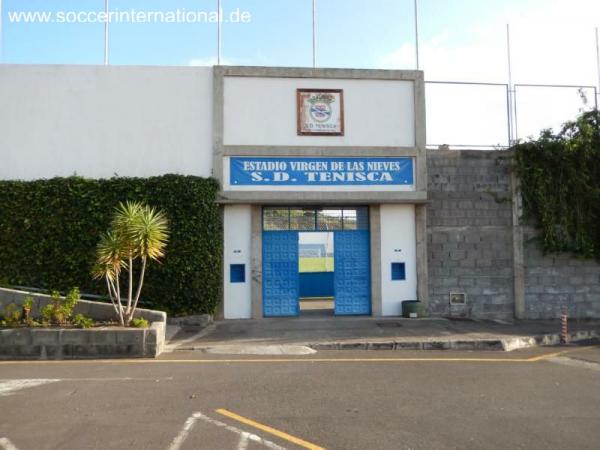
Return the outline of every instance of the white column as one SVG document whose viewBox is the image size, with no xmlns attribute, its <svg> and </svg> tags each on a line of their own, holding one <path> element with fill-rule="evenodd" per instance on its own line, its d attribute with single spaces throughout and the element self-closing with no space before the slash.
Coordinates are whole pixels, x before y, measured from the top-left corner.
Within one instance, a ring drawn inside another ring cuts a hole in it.
<svg viewBox="0 0 600 450">
<path fill-rule="evenodd" d="M 224 288 L 224 319 L 240 319 L 251 318 L 252 311 L 251 298 L 251 205 L 226 205 L 224 209 L 224 266 L 223 270 Z M 245 268 L 245 280 L 241 282 L 231 282 L 231 264 L 243 264 Z"/>
<path fill-rule="evenodd" d="M 402 309 L 402 300 L 417 300 L 416 245 L 415 205 L 394 205 L 382 204 L 380 208 L 381 248 L 381 282 L 382 316 L 400 316 Z M 404 263 L 406 278 L 402 280 L 392 280 L 392 263 Z"/>
</svg>

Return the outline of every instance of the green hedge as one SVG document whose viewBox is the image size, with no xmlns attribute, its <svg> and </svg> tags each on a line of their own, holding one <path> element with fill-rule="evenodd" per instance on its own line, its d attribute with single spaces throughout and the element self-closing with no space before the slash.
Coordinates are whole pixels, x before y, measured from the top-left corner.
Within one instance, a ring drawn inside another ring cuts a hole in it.
<svg viewBox="0 0 600 450">
<path fill-rule="evenodd" d="M 218 186 L 217 180 L 189 176 L 168 175 L 151 178 L 116 178 L 104 180 L 92 180 L 75 177 L 33 181 L 0 181 L 0 282 L 4 284 L 64 290 L 77 286 L 85 293 L 106 295 L 105 284 L 92 280 L 90 274 L 100 233 L 108 228 L 115 205 L 124 200 L 139 200 L 164 210 L 169 218 L 170 238 L 163 264 L 149 264 L 141 300 L 144 306 L 158 308 L 174 314 L 213 313 L 221 297 L 222 231 L 219 208 L 215 202 Z"/>
</svg>

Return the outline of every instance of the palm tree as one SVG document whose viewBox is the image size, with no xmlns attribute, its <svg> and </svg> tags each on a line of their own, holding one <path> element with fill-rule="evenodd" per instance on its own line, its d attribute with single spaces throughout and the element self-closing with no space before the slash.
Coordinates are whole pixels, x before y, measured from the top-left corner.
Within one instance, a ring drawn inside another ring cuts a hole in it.
<svg viewBox="0 0 600 450">
<path fill-rule="evenodd" d="M 96 266 L 91 274 L 97 279 L 105 278 L 110 297 L 121 325 L 129 325 L 135 313 L 141 292 L 148 260 L 159 261 L 164 255 L 166 245 L 168 238 L 168 222 L 165 214 L 161 211 L 139 202 L 128 202 L 119 204 L 115 211 L 111 230 L 102 235 L 97 248 Z M 121 302 L 120 277 L 123 270 L 127 271 L 128 285 L 126 308 Z M 134 285 L 133 274 L 134 263 L 138 258 L 141 262 L 141 266 L 137 288 L 134 295 Z"/>
<path fill-rule="evenodd" d="M 109 230 L 101 236 L 96 252 L 97 256 L 95 265 L 92 272 L 92 276 L 96 279 L 105 279 L 110 297 L 118 317 L 121 325 L 124 326 L 124 318 L 123 309 L 120 300 L 120 285 L 119 280 L 121 271 L 125 264 L 123 257 L 123 248 L 122 237 L 113 231 Z"/>
</svg>

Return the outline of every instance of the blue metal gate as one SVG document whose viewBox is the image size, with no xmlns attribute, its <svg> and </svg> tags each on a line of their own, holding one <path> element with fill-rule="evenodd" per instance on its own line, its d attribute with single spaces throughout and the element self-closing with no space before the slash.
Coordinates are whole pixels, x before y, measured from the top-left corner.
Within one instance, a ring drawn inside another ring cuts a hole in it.
<svg viewBox="0 0 600 450">
<path fill-rule="evenodd" d="M 355 230 L 351 231 L 334 231 L 334 252 L 335 266 L 334 270 L 335 296 L 335 315 L 367 315 L 371 313 L 370 255 L 370 234 L 368 230 Z"/>
<path fill-rule="evenodd" d="M 263 259 L 263 313 L 265 317 L 288 316 L 294 316 L 299 314 L 299 289 L 298 244 L 299 236 L 297 231 L 263 231 L 263 249 L 262 253 Z"/>
</svg>

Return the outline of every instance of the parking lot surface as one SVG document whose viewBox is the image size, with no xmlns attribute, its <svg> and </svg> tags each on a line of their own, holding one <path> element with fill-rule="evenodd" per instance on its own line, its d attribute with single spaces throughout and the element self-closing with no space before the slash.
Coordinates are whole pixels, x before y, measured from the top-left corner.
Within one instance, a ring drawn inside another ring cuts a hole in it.
<svg viewBox="0 0 600 450">
<path fill-rule="evenodd" d="M 335 351 L 303 356 L 245 356 L 209 355 L 197 352 L 167 354 L 159 360 L 33 362 L 0 362 L 0 449 L 12 450 L 65 449 L 271 449 L 325 448 L 329 449 L 576 448 L 597 448 L 600 437 L 600 347 L 569 347 L 536 349 L 514 352 L 417 352 Z"/>
</svg>

